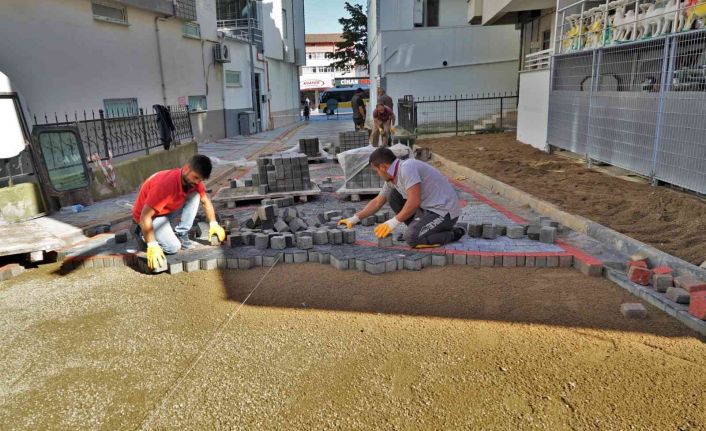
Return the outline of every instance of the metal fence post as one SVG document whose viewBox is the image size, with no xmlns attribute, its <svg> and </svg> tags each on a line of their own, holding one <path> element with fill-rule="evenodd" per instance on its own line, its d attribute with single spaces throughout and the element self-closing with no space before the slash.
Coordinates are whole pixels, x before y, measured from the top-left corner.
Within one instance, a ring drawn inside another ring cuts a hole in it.
<svg viewBox="0 0 706 431">
<path fill-rule="evenodd" d="M 149 155 L 149 145 L 146 128 L 144 112 L 143 108 L 139 108 L 139 113 L 141 121 L 141 125 L 143 137 L 145 148 L 146 154 Z"/>
<path fill-rule="evenodd" d="M 658 155 L 660 146 L 664 107 L 664 99 L 666 91 L 674 66 L 674 58 L 677 44 L 674 36 L 665 38 L 663 52 L 659 96 L 659 100 L 657 112 L 657 118 L 655 132 L 655 137 L 653 146 L 652 163 L 650 176 L 652 185 L 656 187 L 657 183 L 656 172 Z"/>
<path fill-rule="evenodd" d="M 503 129 L 503 97 L 500 97 L 500 123 L 499 128 L 502 129 Z"/>
<path fill-rule="evenodd" d="M 105 123 L 104 111 L 102 110 L 103 109 L 99 110 L 99 115 L 104 146 L 105 156 L 107 158 L 109 154 L 109 150 L 108 139 L 106 130 Z"/>
<path fill-rule="evenodd" d="M 455 131 L 456 135 L 458 135 L 459 129 L 458 109 L 458 99 L 455 99 Z"/>
</svg>

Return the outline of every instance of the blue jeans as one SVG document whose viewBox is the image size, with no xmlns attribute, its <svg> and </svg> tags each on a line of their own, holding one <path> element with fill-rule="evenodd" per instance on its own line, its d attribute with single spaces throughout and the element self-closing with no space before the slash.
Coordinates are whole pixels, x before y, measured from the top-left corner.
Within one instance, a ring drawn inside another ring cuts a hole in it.
<svg viewBox="0 0 706 431">
<path fill-rule="evenodd" d="M 181 209 L 175 211 L 165 216 L 161 216 L 153 218 L 153 226 L 156 239 L 165 254 L 176 254 L 181 248 L 181 243 L 179 236 L 187 236 L 194 222 L 199 207 L 200 199 L 198 192 L 193 192 L 188 195 Z M 172 229 L 172 224 L 175 220 L 178 214 L 181 216 L 180 221 L 176 228 Z"/>
</svg>

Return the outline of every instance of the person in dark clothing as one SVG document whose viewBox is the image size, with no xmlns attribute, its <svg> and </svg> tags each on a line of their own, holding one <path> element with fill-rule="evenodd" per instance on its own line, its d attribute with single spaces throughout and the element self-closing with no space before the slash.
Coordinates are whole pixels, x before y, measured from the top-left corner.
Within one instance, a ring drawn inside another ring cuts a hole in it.
<svg viewBox="0 0 706 431">
<path fill-rule="evenodd" d="M 355 127 L 355 130 L 363 130 L 366 116 L 365 102 L 363 97 L 364 93 L 362 88 L 357 88 L 354 95 L 351 99 L 351 107 L 353 111 L 353 119 Z"/>
<path fill-rule="evenodd" d="M 168 150 L 173 140 L 173 132 L 175 131 L 175 127 L 171 117 L 170 111 L 165 106 L 156 104 L 152 106 L 156 113 L 156 120 L 160 134 L 160 140 L 162 141 L 164 149 Z"/>
</svg>

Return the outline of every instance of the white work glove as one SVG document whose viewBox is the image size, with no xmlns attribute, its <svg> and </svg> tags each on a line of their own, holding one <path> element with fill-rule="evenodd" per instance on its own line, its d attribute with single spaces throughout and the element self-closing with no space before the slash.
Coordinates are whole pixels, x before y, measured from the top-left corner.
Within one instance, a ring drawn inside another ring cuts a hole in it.
<svg viewBox="0 0 706 431">
<path fill-rule="evenodd" d="M 400 222 L 394 217 L 389 220 L 377 226 L 374 230 L 375 235 L 379 238 L 384 238 L 386 237 L 399 226 L 401 222 Z"/>
<path fill-rule="evenodd" d="M 355 215 L 354 216 L 339 221 L 337 225 L 345 225 L 348 229 L 352 229 L 352 227 L 356 224 L 360 222 L 359 216 Z"/>
</svg>

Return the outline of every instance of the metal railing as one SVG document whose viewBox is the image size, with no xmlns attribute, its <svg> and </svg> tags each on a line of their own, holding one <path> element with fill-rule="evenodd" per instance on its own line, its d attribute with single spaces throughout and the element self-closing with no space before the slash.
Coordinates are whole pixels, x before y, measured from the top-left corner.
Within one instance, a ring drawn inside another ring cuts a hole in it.
<svg viewBox="0 0 706 431">
<path fill-rule="evenodd" d="M 706 31 L 697 31 L 588 51 L 553 56 L 549 105 L 548 144 L 587 156 L 587 160 L 596 160 L 627 169 L 651 178 L 654 182 L 661 181 L 704 194 L 706 190 L 706 121 Z"/>
<path fill-rule="evenodd" d="M 516 129 L 517 123 L 517 108 L 518 96 L 513 93 L 488 93 L 490 94 L 438 97 L 417 99 L 412 96 L 406 96 L 398 101 L 398 123 L 401 128 L 416 134 L 455 133 L 475 133 L 493 131 L 500 131 Z"/>
<path fill-rule="evenodd" d="M 549 69 L 551 56 L 554 50 L 550 49 L 547 49 L 545 50 L 532 53 L 526 55 L 524 60 L 523 69 L 525 71 Z"/>
<path fill-rule="evenodd" d="M 160 131 L 156 114 L 146 114 L 141 107 L 137 112 L 122 110 L 111 110 L 107 112 L 103 110 L 93 111 L 74 112 L 72 116 L 64 114 L 63 118 L 55 113 L 53 117 L 45 115 L 39 118 L 34 115 L 34 125 L 44 127 L 74 125 L 78 128 L 86 155 L 89 159 L 96 155 L 104 160 L 109 158 L 109 153 L 113 157 L 125 156 L 142 152 L 149 154 L 150 150 L 163 145 L 160 136 Z M 188 107 L 168 107 L 175 129 L 172 133 L 173 141 L 177 143 L 182 140 L 192 138 L 193 134 Z"/>
<path fill-rule="evenodd" d="M 217 29 L 224 32 L 233 37 L 257 45 L 261 50 L 263 45 L 263 33 L 259 20 L 248 18 L 244 18 L 240 19 L 233 19 L 217 20 Z"/>
</svg>

